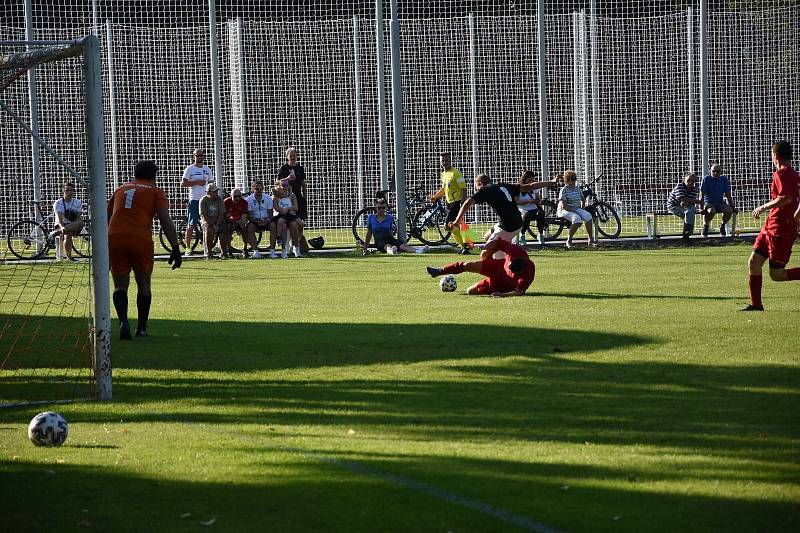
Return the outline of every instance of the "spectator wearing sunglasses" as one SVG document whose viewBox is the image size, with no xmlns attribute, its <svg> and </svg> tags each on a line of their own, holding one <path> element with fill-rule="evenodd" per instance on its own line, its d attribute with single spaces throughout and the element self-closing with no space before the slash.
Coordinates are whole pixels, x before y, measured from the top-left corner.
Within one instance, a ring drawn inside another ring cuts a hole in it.
<svg viewBox="0 0 800 533">
<path fill-rule="evenodd" d="M 376 213 L 369 215 L 367 222 L 367 229 L 363 247 L 364 253 L 368 253 L 370 242 L 374 236 L 376 248 L 380 251 L 392 255 L 396 254 L 400 251 L 412 253 L 424 253 L 428 250 L 427 246 L 416 248 L 400 241 L 394 234 L 395 226 L 395 220 L 393 215 L 387 212 L 387 204 L 384 199 L 380 198 L 375 201 Z"/>
</svg>

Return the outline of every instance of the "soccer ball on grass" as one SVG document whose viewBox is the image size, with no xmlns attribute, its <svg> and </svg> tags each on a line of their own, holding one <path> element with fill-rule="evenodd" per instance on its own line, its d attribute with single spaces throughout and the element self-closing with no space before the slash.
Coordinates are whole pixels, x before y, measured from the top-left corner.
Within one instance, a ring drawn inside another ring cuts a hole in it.
<svg viewBox="0 0 800 533">
<path fill-rule="evenodd" d="M 454 292 L 457 288 L 457 283 L 456 278 L 452 275 L 446 275 L 441 278 L 439 283 L 440 287 L 443 292 Z"/>
<path fill-rule="evenodd" d="M 68 434 L 68 425 L 63 416 L 55 412 L 48 411 L 37 414 L 31 421 L 28 427 L 28 436 L 32 443 L 37 446 L 60 446 L 66 441 Z"/>
</svg>

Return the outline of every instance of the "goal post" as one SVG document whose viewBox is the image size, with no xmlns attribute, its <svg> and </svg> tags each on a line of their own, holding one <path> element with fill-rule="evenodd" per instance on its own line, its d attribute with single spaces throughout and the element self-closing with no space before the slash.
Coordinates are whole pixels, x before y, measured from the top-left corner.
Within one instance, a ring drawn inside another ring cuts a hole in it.
<svg viewBox="0 0 800 533">
<path fill-rule="evenodd" d="M 82 62 L 83 117 L 85 136 L 85 176 L 75 169 L 38 133 L 32 130 L 5 101 L 6 94 L 0 91 L 0 108 L 19 125 L 18 139 L 24 138 L 23 131 L 54 158 L 67 174 L 85 186 L 89 201 L 90 254 L 87 262 L 89 271 L 89 299 L 88 348 L 91 364 L 91 390 L 83 396 L 100 400 L 110 400 L 112 396 L 109 271 L 106 202 L 106 171 L 100 42 L 96 36 L 92 35 L 69 41 L 0 41 L 0 86 L 6 90 L 25 72 L 35 67 L 78 57 Z M 6 352 L 0 360 L 0 371 L 11 372 L 18 368 L 27 368 L 31 376 L 36 375 L 35 364 L 16 356 L 14 351 L 25 345 L 29 347 L 35 343 L 34 338 L 40 330 L 47 331 L 47 336 L 69 338 L 69 333 L 48 331 L 49 327 L 61 319 L 64 328 L 76 327 L 76 322 L 62 319 L 70 317 L 70 312 L 57 311 L 50 319 L 39 317 L 40 321 L 28 338 L 23 326 L 29 318 L 37 313 L 37 307 L 46 301 L 44 316 L 60 298 L 72 301 L 70 296 L 42 296 L 42 292 L 73 291 L 71 283 L 81 284 L 82 271 L 70 272 L 65 268 L 56 268 L 46 254 L 32 261 L 6 262 L 8 284 L 2 295 L 9 293 L 17 299 L 15 307 L 1 309 L 6 317 L 0 339 Z M 38 354 L 44 365 L 58 363 Z M 24 399 L 36 402 L 41 399 L 26 395 Z M 41 401 L 78 399 L 73 398 L 50 398 Z M 2 335 L 17 336 L 7 343 Z M 10 141 L 10 135 L 3 131 L 4 141 Z M 10 249 L 12 242 L 10 230 L 7 240 Z M 14 273 L 18 268 L 22 274 L 15 279 Z M 78 339 L 76 349 L 80 351 L 82 344 Z M 45 327 L 40 327 L 43 321 L 50 321 Z M 5 48 L 12 53 L 1 53 Z M 25 319 L 18 320 L 26 312 Z"/>
</svg>

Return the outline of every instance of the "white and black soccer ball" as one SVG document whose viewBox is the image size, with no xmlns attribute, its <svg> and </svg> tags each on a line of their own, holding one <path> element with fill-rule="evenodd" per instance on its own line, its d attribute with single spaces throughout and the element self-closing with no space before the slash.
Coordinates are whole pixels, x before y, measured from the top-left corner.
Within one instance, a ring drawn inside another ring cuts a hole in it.
<svg viewBox="0 0 800 533">
<path fill-rule="evenodd" d="M 32 443 L 37 446 L 60 446 L 66 441 L 68 434 L 68 424 L 64 417 L 56 412 L 49 411 L 42 412 L 33 417 L 28 427 L 28 436 Z"/>
<path fill-rule="evenodd" d="M 443 292 L 454 292 L 457 288 L 457 281 L 454 275 L 446 275 L 441 278 L 439 283 L 440 287 Z"/>
</svg>

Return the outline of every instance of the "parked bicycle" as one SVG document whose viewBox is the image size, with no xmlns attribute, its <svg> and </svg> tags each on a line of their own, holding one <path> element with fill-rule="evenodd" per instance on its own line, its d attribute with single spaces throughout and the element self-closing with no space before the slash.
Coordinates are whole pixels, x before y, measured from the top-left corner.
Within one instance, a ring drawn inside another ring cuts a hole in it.
<svg viewBox="0 0 800 533">
<path fill-rule="evenodd" d="M 590 182 L 580 185 L 586 204 L 585 210 L 591 214 L 598 232 L 607 238 L 614 239 L 619 237 L 621 233 L 621 220 L 614 208 L 609 204 L 600 200 L 592 187 L 603 178 L 599 177 Z M 570 223 L 566 220 L 557 216 L 557 204 L 551 200 L 543 199 L 540 207 L 544 210 L 546 224 L 544 232 L 545 240 L 554 240 L 558 238 L 564 229 L 569 227 Z M 535 239 L 535 234 L 529 225 L 522 229 Z"/>
<path fill-rule="evenodd" d="M 446 209 L 441 199 L 433 203 L 428 203 L 424 195 L 424 187 L 418 185 L 406 199 L 405 205 L 407 226 L 406 235 L 406 241 L 416 238 L 426 245 L 440 245 L 446 243 L 451 232 L 445 227 Z M 363 247 L 368 216 L 376 213 L 374 206 L 367 206 L 357 212 L 353 218 L 351 225 L 353 235 L 358 245 Z M 386 198 L 390 190 L 381 190 L 376 193 L 376 198 Z M 388 214 L 392 214 L 392 204 L 388 202 Z"/>
<path fill-rule="evenodd" d="M 49 235 L 55 228 L 56 221 L 54 213 L 44 216 L 41 210 L 41 202 L 34 202 L 34 218 L 19 221 L 12 226 L 7 235 L 7 243 L 10 252 L 19 259 L 28 260 L 47 258 L 50 250 L 55 249 L 56 243 L 55 238 L 49 240 Z M 78 257 L 87 258 L 91 257 L 91 242 L 88 217 L 86 217 L 87 222 L 79 234 L 71 236 L 72 250 Z"/>
</svg>

